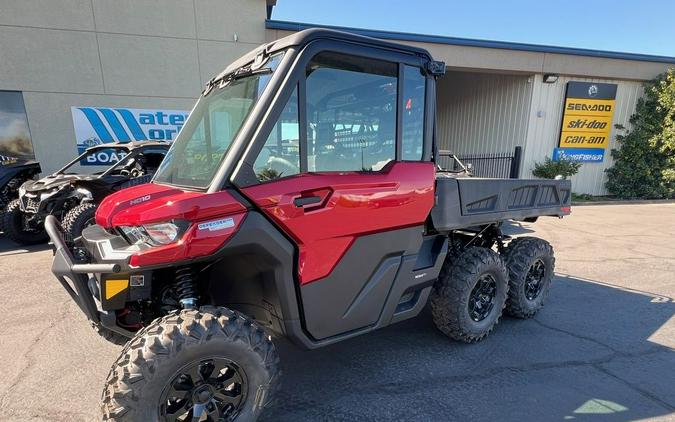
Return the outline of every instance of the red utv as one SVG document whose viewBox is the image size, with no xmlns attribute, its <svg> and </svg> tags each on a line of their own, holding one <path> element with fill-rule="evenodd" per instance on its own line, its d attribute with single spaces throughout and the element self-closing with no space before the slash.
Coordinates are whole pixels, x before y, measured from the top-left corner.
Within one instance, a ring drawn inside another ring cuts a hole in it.
<svg viewBox="0 0 675 422">
<path fill-rule="evenodd" d="M 533 220 L 540 216 L 563 216 L 570 212 L 570 181 L 482 179 L 438 168 L 435 135 L 435 84 L 446 68 L 421 49 L 329 30 L 309 30 L 266 44 L 238 60 L 210 82 L 150 184 L 113 193 L 98 206 L 96 224 L 85 229 L 77 243 L 66 242 L 55 217 L 48 217 L 46 227 L 55 247 L 53 272 L 100 334 L 113 341 L 127 342 L 106 381 L 102 406 L 104 419 L 125 421 L 174 420 L 255 420 L 270 399 L 279 379 L 279 361 L 271 336 L 285 336 L 309 350 L 353 337 L 414 316 L 430 301 L 435 325 L 451 338 L 467 342 L 479 341 L 492 330 L 505 309 L 509 314 L 528 318 L 540 309 L 548 294 L 554 267 L 553 249 L 547 242 L 534 238 L 507 239 L 500 230 L 502 220 Z"/>
</svg>

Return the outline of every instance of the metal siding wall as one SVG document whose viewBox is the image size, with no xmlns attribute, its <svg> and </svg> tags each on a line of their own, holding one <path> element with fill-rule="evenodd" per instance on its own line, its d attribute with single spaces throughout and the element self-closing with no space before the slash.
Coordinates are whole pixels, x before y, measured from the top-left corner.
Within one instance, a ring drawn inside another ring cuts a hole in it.
<svg viewBox="0 0 675 422">
<path fill-rule="evenodd" d="M 583 164 L 578 174 L 572 177 L 572 187 L 574 193 L 585 193 L 593 195 L 604 195 L 608 193 L 605 187 L 606 176 L 604 170 L 611 167 L 613 161 L 610 155 L 611 149 L 617 146 L 615 138 L 617 131 L 613 125 L 620 124 L 629 128 L 629 120 L 635 109 L 636 102 L 642 94 L 642 83 L 635 81 L 629 81 L 561 76 L 555 84 L 543 84 L 542 75 L 538 74 L 534 78 L 528 137 L 524 150 L 524 156 L 521 177 L 531 177 L 531 172 L 534 167 L 535 162 L 542 162 L 545 157 L 551 157 L 553 149 L 557 146 L 562 116 L 565 88 L 568 81 L 582 81 L 591 82 L 614 83 L 618 85 L 615 110 L 613 117 L 612 131 L 610 135 L 610 143 L 605 155 L 604 163 L 587 163 Z M 542 113 L 542 117 L 537 116 L 538 111 Z"/>
<path fill-rule="evenodd" d="M 505 152 L 510 152 L 518 145 L 525 146 L 532 85 L 527 75 L 510 75 L 451 71 L 439 80 L 437 96 L 438 100 L 437 130 L 440 149 L 449 149 L 459 154 L 471 154 Z"/>
<path fill-rule="evenodd" d="M 0 90 L 14 90 L 23 92 L 34 150 L 44 174 L 57 170 L 77 154 L 70 106 L 92 106 L 190 110 L 206 82 L 235 59 L 267 39 L 268 33 L 264 26 L 266 5 L 265 0 L 117 0 L 28 0 L 14 1 L 0 0 Z M 148 16 L 152 16 L 152 25 L 143 25 Z"/>
</svg>

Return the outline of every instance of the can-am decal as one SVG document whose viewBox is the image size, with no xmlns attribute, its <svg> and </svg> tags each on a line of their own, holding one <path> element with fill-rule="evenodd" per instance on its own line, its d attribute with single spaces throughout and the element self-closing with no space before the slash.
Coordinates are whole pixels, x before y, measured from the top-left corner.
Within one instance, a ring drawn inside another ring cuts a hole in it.
<svg viewBox="0 0 675 422">
<path fill-rule="evenodd" d="M 77 147 L 80 154 L 87 148 L 101 144 L 117 142 L 144 141 L 148 140 L 159 141 L 173 141 L 185 122 L 189 112 L 181 110 L 146 109 L 91 107 L 71 107 Z M 110 165 L 122 158 L 111 152 L 101 153 L 81 164 L 88 165 Z"/>
<path fill-rule="evenodd" d="M 227 218 L 223 219 L 215 220 L 198 224 L 198 229 L 201 230 L 215 231 L 224 229 L 234 227 L 235 223 L 233 218 Z"/>
</svg>

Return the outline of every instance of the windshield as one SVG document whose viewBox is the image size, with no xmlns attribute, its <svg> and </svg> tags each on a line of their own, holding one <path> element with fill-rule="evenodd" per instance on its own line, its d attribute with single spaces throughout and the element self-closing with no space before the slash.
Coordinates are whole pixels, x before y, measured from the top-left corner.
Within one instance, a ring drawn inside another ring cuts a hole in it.
<svg viewBox="0 0 675 422">
<path fill-rule="evenodd" d="M 200 188 L 208 187 L 220 163 L 253 107 L 262 94 L 281 59 L 281 53 L 271 57 L 263 68 L 240 78 L 234 79 L 221 88 L 215 88 L 200 99 L 189 117 L 155 176 L 155 182 Z"/>
<path fill-rule="evenodd" d="M 124 165 L 125 159 L 129 154 L 129 149 L 121 147 L 95 147 L 87 150 L 79 157 L 61 169 L 58 173 L 70 175 L 71 174 L 96 175 L 101 174 L 111 168 L 111 166 L 120 166 Z"/>
</svg>

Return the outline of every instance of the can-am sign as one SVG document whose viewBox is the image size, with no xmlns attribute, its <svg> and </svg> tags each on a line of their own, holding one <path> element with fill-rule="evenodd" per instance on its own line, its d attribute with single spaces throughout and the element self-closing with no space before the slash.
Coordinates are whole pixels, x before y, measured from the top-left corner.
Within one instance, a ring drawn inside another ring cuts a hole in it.
<svg viewBox="0 0 675 422">
<path fill-rule="evenodd" d="M 158 141 L 172 141 L 184 124 L 189 112 L 181 110 L 146 109 L 90 107 L 71 107 L 73 121 L 78 152 L 81 153 L 89 147 L 101 144 L 116 142 L 145 141 L 149 140 Z M 103 165 L 112 163 L 121 159 L 108 149 L 106 149 L 82 164 L 97 165 Z"/>
</svg>

